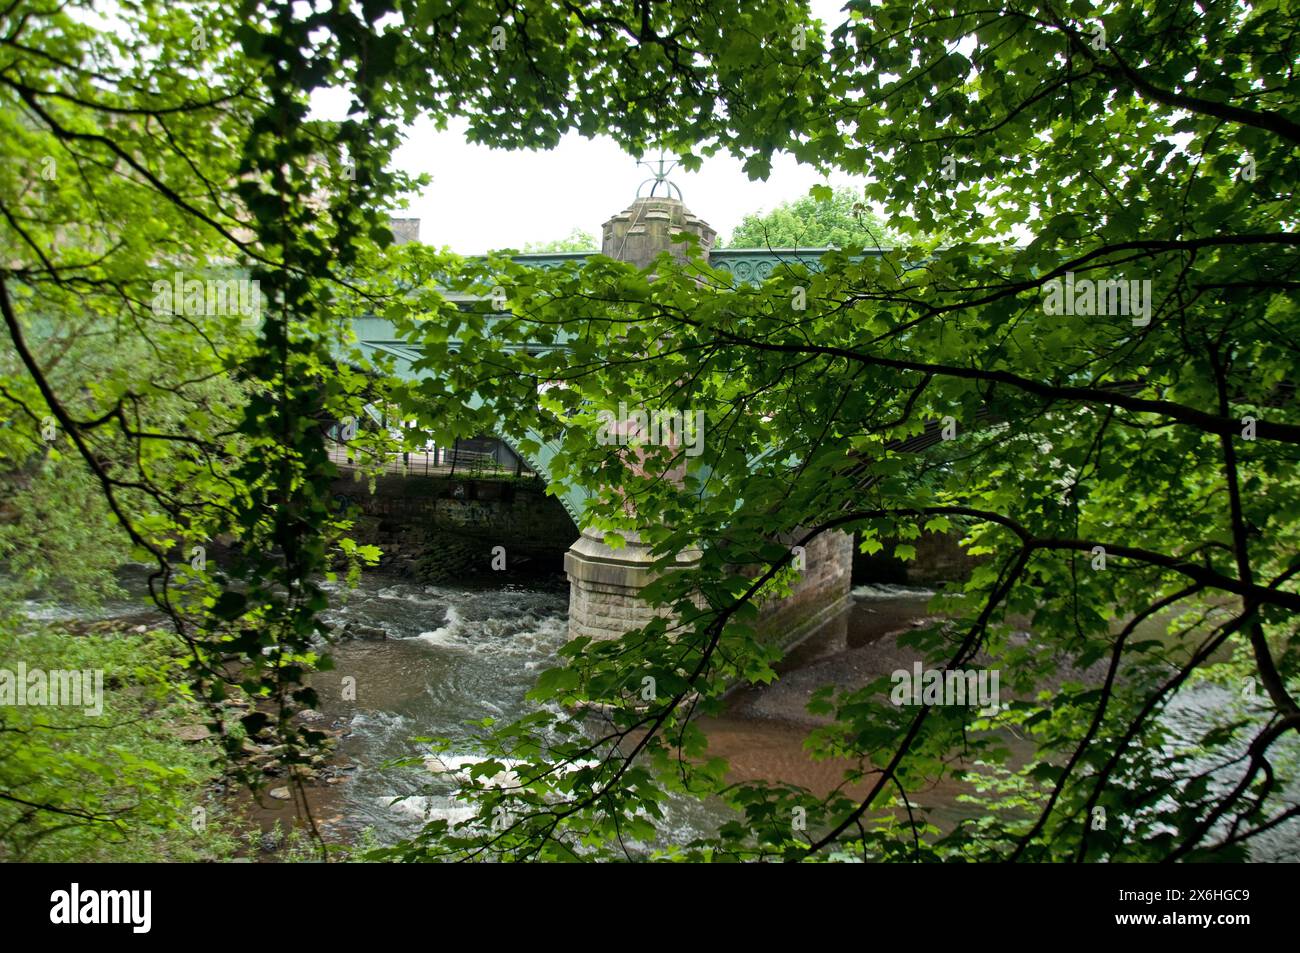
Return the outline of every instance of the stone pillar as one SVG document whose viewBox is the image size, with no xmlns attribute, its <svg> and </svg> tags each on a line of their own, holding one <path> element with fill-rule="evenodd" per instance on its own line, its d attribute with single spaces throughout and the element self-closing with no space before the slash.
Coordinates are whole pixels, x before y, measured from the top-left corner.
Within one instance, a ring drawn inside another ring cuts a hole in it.
<svg viewBox="0 0 1300 953">
<path fill-rule="evenodd" d="M 639 597 L 641 591 L 653 578 L 648 547 L 631 533 L 624 547 L 616 550 L 604 543 L 603 535 L 585 530 L 565 555 L 565 568 L 570 584 L 569 617 L 569 637 L 614 638 L 641 627 L 658 613 Z M 663 251 L 671 251 L 680 261 L 686 258 L 686 244 L 670 242 L 670 235 L 686 231 L 698 237 L 705 260 L 717 234 L 713 228 L 689 211 L 679 199 L 638 197 L 629 208 L 608 219 L 602 229 L 602 254 L 646 269 Z M 698 552 L 686 552 L 677 556 L 677 567 L 687 570 L 698 563 Z"/>
<path fill-rule="evenodd" d="M 652 608 L 640 596 L 641 589 L 655 578 L 655 573 L 649 568 L 652 561 L 648 546 L 630 533 L 623 548 L 616 550 L 605 544 L 602 537 L 585 531 L 566 553 L 564 563 L 570 586 L 569 611 L 569 637 L 614 638 L 642 627 L 657 615 L 667 615 L 666 610 Z M 688 570 L 698 565 L 699 552 L 689 551 L 676 556 L 677 568 Z"/>
<path fill-rule="evenodd" d="M 680 200 L 665 198 L 637 198 L 629 208 L 611 218 L 604 224 L 602 234 L 602 255 L 631 263 L 640 268 L 647 268 L 664 250 L 672 251 L 677 260 L 685 260 L 687 246 L 683 243 L 670 243 L 670 234 L 685 232 L 698 236 L 702 256 L 706 262 L 717 232 L 688 210 Z"/>
<path fill-rule="evenodd" d="M 602 535 L 585 530 L 565 555 L 565 568 L 570 584 L 569 637 L 615 638 L 641 627 L 664 610 L 652 609 L 639 594 L 654 577 L 647 545 L 631 534 L 622 548 L 615 550 L 604 543 Z M 852 560 L 852 538 L 839 532 L 825 534 L 807 548 L 804 573 L 788 598 L 761 605 L 758 627 L 763 638 L 783 647 L 793 645 L 848 605 Z M 637 198 L 629 208 L 608 220 L 602 228 L 602 254 L 647 269 L 662 252 L 669 251 L 682 261 L 685 257 L 685 245 L 670 242 L 669 235 L 685 231 L 697 236 L 705 260 L 717 233 L 674 198 Z M 699 552 L 693 551 L 677 555 L 675 569 L 688 570 L 698 564 Z"/>
</svg>

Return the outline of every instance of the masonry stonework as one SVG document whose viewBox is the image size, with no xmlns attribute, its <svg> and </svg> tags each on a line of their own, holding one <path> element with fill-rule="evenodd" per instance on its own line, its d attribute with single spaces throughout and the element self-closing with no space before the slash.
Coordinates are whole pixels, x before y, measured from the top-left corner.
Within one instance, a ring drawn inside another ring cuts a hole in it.
<svg viewBox="0 0 1300 953">
<path fill-rule="evenodd" d="M 617 550 L 605 544 L 600 534 L 585 531 L 565 555 L 565 569 L 570 582 L 569 621 L 569 637 L 615 638 L 641 627 L 657 616 L 666 616 L 668 610 L 653 608 L 640 596 L 641 590 L 655 578 L 648 546 L 630 533 L 625 546 Z M 689 551 L 676 556 L 678 569 L 689 571 L 698 564 L 698 553 Z"/>
<path fill-rule="evenodd" d="M 602 229 L 602 255 L 631 263 L 640 268 L 647 268 L 663 251 L 670 251 L 680 260 L 686 257 L 685 243 L 672 244 L 669 239 L 670 235 L 683 232 L 695 235 L 699 241 L 701 253 L 706 262 L 716 236 L 715 230 L 688 210 L 679 199 L 651 198 L 637 198 L 630 207 L 607 221 Z"/>
<path fill-rule="evenodd" d="M 639 594 L 653 578 L 648 548 L 634 537 L 617 551 L 604 543 L 601 534 L 585 531 L 565 555 L 565 568 L 570 584 L 569 637 L 614 638 L 641 627 L 665 610 L 652 609 Z M 806 548 L 805 569 L 789 597 L 760 605 L 760 636 L 782 646 L 792 645 L 846 606 L 850 597 L 853 546 L 851 536 L 839 532 L 821 535 Z M 638 197 L 630 207 L 605 223 L 602 234 L 602 253 L 647 269 L 664 250 L 681 259 L 685 256 L 686 245 L 670 243 L 669 235 L 686 231 L 698 237 L 701 252 L 706 260 L 717 233 L 689 211 L 679 199 Z M 698 562 L 698 552 L 679 553 L 675 571 L 690 571 Z"/>
<path fill-rule="evenodd" d="M 851 598 L 851 582 L 854 546 L 852 534 L 834 531 L 819 535 L 805 547 L 803 572 L 787 598 L 770 600 L 761 606 L 758 627 L 761 638 L 783 647 L 791 647 L 847 606 Z"/>
</svg>

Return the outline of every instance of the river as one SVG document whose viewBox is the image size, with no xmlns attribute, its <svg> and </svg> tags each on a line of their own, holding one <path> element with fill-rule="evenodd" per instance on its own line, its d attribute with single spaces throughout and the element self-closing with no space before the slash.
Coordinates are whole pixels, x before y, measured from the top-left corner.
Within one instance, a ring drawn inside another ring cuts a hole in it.
<svg viewBox="0 0 1300 953">
<path fill-rule="evenodd" d="M 325 782 L 309 788 L 312 811 L 328 841 L 391 843 L 416 831 L 425 818 L 461 819 L 469 811 L 451 798 L 454 776 L 390 763 L 422 753 L 416 737 L 465 739 L 461 756 L 472 757 L 470 722 L 488 717 L 508 721 L 531 710 L 524 696 L 540 671 L 555 664 L 555 653 L 567 637 L 567 585 L 562 576 L 487 587 L 427 585 L 370 573 L 353 591 L 331 584 L 333 607 L 324 618 L 338 629 L 361 626 L 367 637 L 344 641 L 332 648 L 336 670 L 314 677 L 321 704 L 319 724 L 340 732 L 337 767 L 325 772 Z M 775 684 L 733 692 L 723 715 L 702 720 L 712 753 L 729 758 L 734 778 L 790 782 L 823 794 L 840 782 L 844 763 L 812 761 L 802 748 L 806 733 L 820 722 L 804 710 L 812 690 L 828 683 L 851 688 L 898 669 L 909 669 L 916 655 L 898 644 L 898 635 L 927 616 L 928 590 L 882 585 L 856 587 L 851 606 L 794 650 L 780 667 L 782 676 Z M 1179 738 L 1196 738 L 1240 700 L 1223 687 L 1203 683 L 1172 706 L 1163 717 Z M 731 815 L 719 805 L 675 799 L 670 806 L 663 839 L 680 844 L 711 830 Z M 1292 821 L 1256 839 L 1251 854 L 1256 860 L 1295 860 L 1300 854 L 1300 822 Z M 943 827 L 971 814 L 948 782 L 916 795 Z M 293 803 L 265 797 L 248 813 L 266 828 L 277 820 L 292 824 Z M 1011 736 L 1012 752 L 1028 756 L 1030 744 Z M 50 618 L 66 613 L 32 604 L 32 614 Z M 121 613 L 127 605 L 114 603 L 97 615 Z M 1286 796 L 1300 804 L 1300 790 L 1293 783 Z M 1297 745 L 1287 744 L 1285 753 L 1294 760 Z M 344 697 L 347 678 L 355 697 Z"/>
</svg>

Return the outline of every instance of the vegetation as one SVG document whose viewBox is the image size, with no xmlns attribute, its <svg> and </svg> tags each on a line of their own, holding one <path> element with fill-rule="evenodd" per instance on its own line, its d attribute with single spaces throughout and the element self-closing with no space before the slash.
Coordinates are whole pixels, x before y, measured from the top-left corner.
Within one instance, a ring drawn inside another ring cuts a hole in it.
<svg viewBox="0 0 1300 953">
<path fill-rule="evenodd" d="M 614 542 L 635 529 L 667 566 L 683 548 L 703 548 L 699 572 L 667 574 L 647 592 L 676 613 L 611 642 L 572 641 L 534 689 L 535 715 L 482 729 L 484 752 L 513 759 L 519 785 L 477 791 L 478 824 L 435 823 L 382 855 L 394 858 L 1032 860 L 1242 859 L 1257 835 L 1293 821 L 1300 682 L 1296 357 L 1300 85 L 1290 2 L 974 7 L 964 2 L 854 4 L 827 41 L 799 3 L 559 4 L 530 0 L 446 10 L 403 0 L 324 9 L 250 0 L 236 19 L 219 3 L 132 3 L 106 24 L 86 5 L 37 1 L 0 14 L 0 117 L 12 160 L 0 168 L 0 306 L 8 336 L 0 385 L 4 479 L 34 494 L 13 519 L 96 493 L 119 538 L 154 567 L 153 593 L 185 655 L 184 679 L 236 765 L 245 735 L 279 742 L 293 765 L 322 740 L 290 717 L 316 699 L 304 679 L 324 667 L 321 584 L 334 557 L 369 560 L 330 501 L 326 430 L 382 401 L 439 443 L 500 429 L 526 449 L 529 430 L 561 445 L 553 477 L 597 494 L 586 520 Z M 899 246 L 877 257 L 832 251 L 815 268 L 784 266 L 761 286 L 736 286 L 728 273 L 663 257 L 650 276 L 601 256 L 554 272 L 391 245 L 383 215 L 411 183 L 388 169 L 400 123 L 417 114 L 467 120 L 470 139 L 506 148 L 554 146 L 566 131 L 610 135 L 631 152 L 661 144 L 690 167 L 725 149 L 763 178 L 775 151 L 870 182 L 863 199 L 884 209 Z M 755 637 L 755 595 L 789 577 L 790 548 L 837 529 L 908 559 L 921 533 L 956 531 L 983 562 L 963 588 L 940 597 L 948 621 L 909 636 L 936 669 L 998 668 L 1013 702 L 1003 711 L 889 704 L 888 682 L 816 695 L 812 752 L 848 762 L 845 788 L 824 799 L 780 785 L 730 784 L 697 725 L 733 681 L 771 681 L 775 654 Z M 598 412 L 621 404 L 706 411 L 705 470 L 660 446 L 628 451 L 597 442 Z M 254 328 L 237 315 L 166 312 L 151 304 L 156 280 L 234 265 L 258 282 L 266 303 Z M 421 384 L 404 384 L 347 350 L 347 319 L 364 309 L 392 317 L 423 350 Z M 721 798 L 737 820 L 685 847 L 664 848 L 658 826 L 669 796 Z M 1190 738 L 1175 736 L 1163 713 L 1203 682 L 1256 689 Z M 916 791 L 952 775 L 970 782 L 977 820 L 942 828 L 912 806 Z M 59 371 L 60 328 L 77 319 L 109 335 L 94 374 Z M 97 770 L 45 733 L 21 744 L 35 771 Z M 56 523 L 51 569 L 25 556 L 29 581 L 44 588 L 82 538 Z M 351 94 L 347 121 L 308 119 L 309 93 L 329 85 Z M 275 703 L 231 731 L 219 702 L 237 692 Z M 233 555 L 197 568 L 188 550 L 221 536 Z M 447 288 L 507 299 L 467 310 L 441 297 Z M 593 740 L 578 703 L 605 705 L 609 723 Z M 62 788 L 29 798 L 42 816 L 68 807 Z M 1008 732 L 1033 742 L 1028 761 L 1009 757 Z M 929 448 L 905 454 L 897 441 L 929 433 Z M 103 590 L 79 569 L 72 590 Z M 473 770 L 483 780 L 503 769 L 491 759 Z M 162 783 L 142 764 L 134 783 Z"/>
<path fill-rule="evenodd" d="M 139 862 L 208 860 L 229 857 L 237 846 L 214 786 L 220 775 L 209 743 L 183 741 L 181 728 L 201 725 L 202 709 L 177 688 L 179 676 L 174 642 L 161 633 L 117 632 L 84 636 L 70 635 L 54 626 L 19 633 L 13 619 L 0 628 L 0 659 L 21 659 L 28 669 L 107 672 L 101 712 L 75 707 L 7 706 L 0 732 L 0 860 L 36 862 L 87 861 Z"/>
<path fill-rule="evenodd" d="M 768 213 L 746 215 L 733 233 L 726 247 L 739 248 L 791 248 L 800 247 L 823 248 L 877 248 L 891 244 L 892 236 L 854 190 L 846 187 L 838 187 L 833 190 L 824 189 L 795 201 L 782 203 Z"/>
<path fill-rule="evenodd" d="M 566 237 L 545 242 L 534 242 L 526 243 L 523 249 L 525 253 L 565 252 L 591 251 L 599 249 L 599 244 L 593 235 L 582 229 L 575 227 Z"/>
</svg>

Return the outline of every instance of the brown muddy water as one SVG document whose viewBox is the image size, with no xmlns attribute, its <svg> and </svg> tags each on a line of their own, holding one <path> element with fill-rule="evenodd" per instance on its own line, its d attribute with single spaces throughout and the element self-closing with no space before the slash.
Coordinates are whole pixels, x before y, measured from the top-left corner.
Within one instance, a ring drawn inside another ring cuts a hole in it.
<svg viewBox="0 0 1300 953">
<path fill-rule="evenodd" d="M 470 812 L 454 798 L 455 777 L 389 763 L 421 754 L 423 747 L 412 738 L 438 736 L 464 739 L 464 751 L 453 748 L 450 758 L 474 756 L 467 722 L 489 716 L 504 721 L 528 712 L 524 696 L 539 672 L 551 666 L 567 635 L 567 585 L 562 581 L 473 589 L 371 577 L 351 593 L 335 592 L 343 603 L 327 616 L 336 626 L 362 622 L 376 640 L 347 642 L 335 647 L 336 670 L 317 679 L 324 725 L 343 731 L 338 750 L 347 767 L 328 783 L 311 788 L 310 800 L 328 840 L 353 842 L 362 834 L 382 844 L 412 834 L 425 818 L 463 819 Z M 807 732 L 822 722 L 805 710 L 813 691 L 828 684 L 849 690 L 900 669 L 909 670 L 920 656 L 899 644 L 899 636 L 928 618 L 932 590 L 886 585 L 856 587 L 851 605 L 792 651 L 779 667 L 781 676 L 774 684 L 734 691 L 723 715 L 702 720 L 712 754 L 729 760 L 732 779 L 791 783 L 822 795 L 841 784 L 847 762 L 813 760 L 803 748 Z M 1231 691 L 1203 684 L 1170 708 L 1165 717 L 1185 737 L 1196 737 L 1237 700 Z M 662 830 L 665 842 L 683 844 L 733 817 L 722 805 L 674 799 Z M 972 812 L 959 800 L 963 787 L 948 781 L 910 795 L 944 829 Z M 1259 839 L 1254 852 L 1259 860 L 1300 857 L 1300 822 Z M 263 823 L 276 816 L 290 822 L 294 805 L 279 801 L 258 812 Z M 1014 757 L 1029 757 L 1033 746 L 1011 734 L 1005 738 Z M 343 698 L 344 678 L 355 678 L 355 701 Z"/>
</svg>

